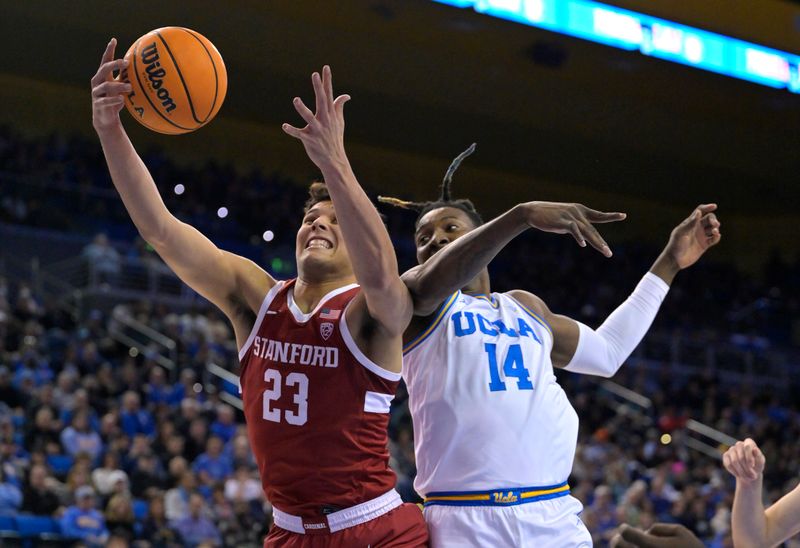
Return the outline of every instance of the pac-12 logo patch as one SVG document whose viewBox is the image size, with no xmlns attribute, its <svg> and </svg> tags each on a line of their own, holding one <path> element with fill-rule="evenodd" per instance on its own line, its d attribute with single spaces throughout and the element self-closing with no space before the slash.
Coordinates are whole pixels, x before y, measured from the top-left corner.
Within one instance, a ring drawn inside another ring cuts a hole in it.
<svg viewBox="0 0 800 548">
<path fill-rule="evenodd" d="M 334 329 L 334 324 L 330 322 L 323 322 L 320 326 L 320 332 L 323 339 L 327 341 L 332 334 Z"/>
</svg>

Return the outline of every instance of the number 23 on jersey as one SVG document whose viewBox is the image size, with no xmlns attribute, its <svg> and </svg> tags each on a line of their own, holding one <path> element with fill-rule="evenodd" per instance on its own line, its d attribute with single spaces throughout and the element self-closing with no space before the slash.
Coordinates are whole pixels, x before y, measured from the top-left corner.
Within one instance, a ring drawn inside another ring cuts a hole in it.
<svg viewBox="0 0 800 548">
<path fill-rule="evenodd" d="M 307 422 L 308 406 L 308 378 L 305 374 L 296 372 L 289 373 L 284 379 L 279 371 L 272 369 L 267 369 L 264 374 L 264 382 L 272 382 L 272 388 L 265 390 L 263 394 L 263 419 L 278 423 L 283 420 L 290 425 L 301 426 Z M 272 402 L 279 399 L 284 385 L 289 389 L 294 389 L 293 401 L 298 407 L 294 410 L 284 410 L 272 407 Z"/>
</svg>

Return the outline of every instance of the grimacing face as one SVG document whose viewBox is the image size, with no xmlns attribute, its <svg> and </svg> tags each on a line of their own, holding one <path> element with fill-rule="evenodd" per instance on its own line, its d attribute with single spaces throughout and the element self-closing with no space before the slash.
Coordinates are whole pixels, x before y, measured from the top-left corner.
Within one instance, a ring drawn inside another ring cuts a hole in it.
<svg viewBox="0 0 800 548">
<path fill-rule="evenodd" d="M 468 233 L 477 227 L 465 212 L 458 208 L 452 207 L 441 207 L 428 212 L 419 220 L 415 233 L 415 243 L 418 262 L 422 264 L 437 252 L 460 237 Z"/>
<path fill-rule="evenodd" d="M 296 256 L 298 273 L 304 272 L 309 273 L 309 269 L 316 269 L 321 268 L 327 271 L 334 271 L 346 274 L 352 273 L 352 268 L 333 205 L 331 201 L 324 201 L 316 204 L 308 210 L 304 216 L 296 238 Z"/>
</svg>

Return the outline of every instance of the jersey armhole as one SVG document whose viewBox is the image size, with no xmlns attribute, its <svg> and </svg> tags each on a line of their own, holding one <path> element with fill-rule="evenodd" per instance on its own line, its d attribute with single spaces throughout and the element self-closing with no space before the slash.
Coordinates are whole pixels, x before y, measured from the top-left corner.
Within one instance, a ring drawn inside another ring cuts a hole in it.
<svg viewBox="0 0 800 548">
<path fill-rule="evenodd" d="M 451 295 L 440 307 L 438 311 L 435 313 L 434 318 L 428 326 L 423 330 L 413 339 L 403 347 L 403 354 L 405 355 L 416 348 L 430 336 L 446 315 L 462 291 L 459 290 Z"/>
<path fill-rule="evenodd" d="M 401 378 L 401 374 L 390 371 L 375 363 L 366 356 L 357 345 L 351 334 L 347 325 L 347 312 L 353 300 L 346 305 L 339 323 L 340 334 L 347 348 L 350 352 L 360 364 L 373 373 L 386 380 L 394 382 L 399 382 Z"/>
<path fill-rule="evenodd" d="M 243 346 L 239 351 L 239 361 L 241 362 L 252 344 L 259 330 L 268 309 L 277 294 L 284 286 L 285 282 L 283 281 L 278 281 L 268 292 L 264 298 L 253 326 L 249 335 Z"/>
</svg>

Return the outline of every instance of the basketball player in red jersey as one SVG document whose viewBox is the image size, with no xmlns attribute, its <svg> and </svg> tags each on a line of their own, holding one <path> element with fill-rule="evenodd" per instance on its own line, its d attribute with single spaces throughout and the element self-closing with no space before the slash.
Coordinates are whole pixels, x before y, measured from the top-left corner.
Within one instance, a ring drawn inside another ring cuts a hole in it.
<svg viewBox="0 0 800 548">
<path fill-rule="evenodd" d="M 402 503 L 394 488 L 396 477 L 388 467 L 387 432 L 389 406 L 400 378 L 402 335 L 414 312 L 410 296 L 399 276 L 394 250 L 379 216 L 353 174 L 343 146 L 343 107 L 349 96 L 333 97 L 330 68 L 312 76 L 317 108 L 314 114 L 297 97 L 293 104 L 308 126 L 300 129 L 284 124 L 284 132 L 301 140 L 309 157 L 322 172 L 328 188 L 315 185 L 296 239 L 297 280 L 277 281 L 252 261 L 221 250 L 194 228 L 178 220 L 167 210 L 150 175 L 124 131 L 118 115 L 130 85 L 112 79 L 112 73 L 125 67 L 125 60 L 114 60 L 115 40 L 110 41 L 92 83 L 93 124 L 101 142 L 113 183 L 139 232 L 183 281 L 220 308 L 232 323 L 240 352 L 242 392 L 249 439 L 258 463 L 265 492 L 274 508 L 274 524 L 264 546 L 411 547 L 427 545 L 428 532 L 418 507 Z"/>
</svg>

